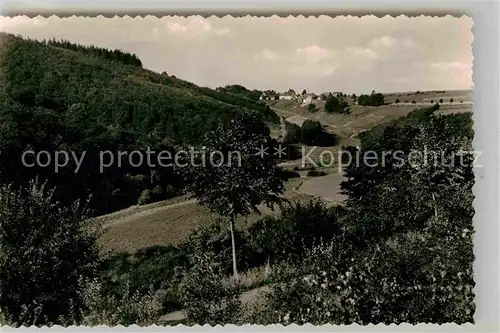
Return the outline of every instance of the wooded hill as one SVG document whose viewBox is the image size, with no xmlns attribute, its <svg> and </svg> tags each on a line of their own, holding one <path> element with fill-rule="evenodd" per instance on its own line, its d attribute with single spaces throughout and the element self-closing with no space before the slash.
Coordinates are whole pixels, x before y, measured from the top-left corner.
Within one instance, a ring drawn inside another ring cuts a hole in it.
<svg viewBox="0 0 500 333">
<path fill-rule="evenodd" d="M 76 45 L 65 41 L 35 41 L 1 33 L 0 74 L 0 183 L 21 184 L 38 175 L 58 187 L 58 199 L 68 201 L 93 195 L 93 207 L 100 213 L 112 211 L 137 202 L 139 195 L 145 190 L 155 191 L 157 197 L 162 198 L 183 185 L 167 170 L 151 170 L 147 168 L 132 168 L 110 169 L 101 174 L 96 164 L 99 151 L 109 151 L 143 149 L 157 150 L 180 145 L 201 144 L 204 135 L 222 123 L 240 115 L 253 114 L 259 122 L 278 122 L 279 118 L 267 105 L 240 95 L 212 90 L 165 74 L 159 74 L 142 68 L 140 60 L 134 55 L 123 52 Z M 87 151 L 86 159 L 77 175 L 73 172 L 75 165 L 69 165 L 56 175 L 51 168 L 26 168 L 21 165 L 21 154 L 28 149 L 36 151 L 45 150 L 50 152 L 61 150 L 80 152 Z"/>
</svg>

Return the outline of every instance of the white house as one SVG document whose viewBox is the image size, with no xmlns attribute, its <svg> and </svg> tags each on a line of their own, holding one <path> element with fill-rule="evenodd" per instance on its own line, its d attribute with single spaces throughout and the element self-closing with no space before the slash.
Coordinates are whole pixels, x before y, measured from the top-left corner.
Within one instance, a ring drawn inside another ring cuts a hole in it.
<svg viewBox="0 0 500 333">
<path fill-rule="evenodd" d="M 304 106 L 312 103 L 316 96 L 315 94 L 311 93 L 307 94 L 302 96 L 302 106 Z"/>
<path fill-rule="evenodd" d="M 279 97 L 280 100 L 291 100 L 295 99 L 295 95 L 290 93 L 286 93 L 284 94 L 280 94 Z"/>
<path fill-rule="evenodd" d="M 308 95 L 304 97 L 302 101 L 302 105 L 307 105 L 313 102 L 311 101 L 313 100 L 311 95 Z"/>
</svg>

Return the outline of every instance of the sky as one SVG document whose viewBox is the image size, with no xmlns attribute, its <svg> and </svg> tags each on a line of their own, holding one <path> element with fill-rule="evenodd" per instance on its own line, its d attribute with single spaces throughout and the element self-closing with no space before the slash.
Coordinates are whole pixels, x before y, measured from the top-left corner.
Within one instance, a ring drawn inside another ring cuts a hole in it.
<svg viewBox="0 0 500 333">
<path fill-rule="evenodd" d="M 233 18 L 229 16 L 204 18 L 199 16 L 157 18 L 153 16 L 139 17 L 74 17 L 60 18 L 55 16 L 29 18 L 25 16 L 0 17 L 0 31 L 38 39 L 65 39 L 78 43 L 119 49 L 136 54 L 141 60 L 145 68 L 158 72 L 165 72 L 199 85 L 213 88 L 230 84 L 239 84 L 251 89 L 284 91 L 290 88 L 320 93 L 326 91 L 342 91 L 346 93 L 393 92 L 424 90 L 472 89 L 472 19 L 468 17 L 407 17 L 403 16 L 378 18 L 374 16 L 353 17 L 349 16 L 331 18 L 327 16 L 313 17 L 249 17 Z"/>
</svg>

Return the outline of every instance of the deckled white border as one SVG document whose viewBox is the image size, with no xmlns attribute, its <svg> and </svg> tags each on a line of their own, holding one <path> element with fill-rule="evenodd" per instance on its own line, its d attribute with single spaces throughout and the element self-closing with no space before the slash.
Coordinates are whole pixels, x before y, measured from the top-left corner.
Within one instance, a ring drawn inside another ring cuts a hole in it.
<svg viewBox="0 0 500 333">
<path fill-rule="evenodd" d="M 248 14 L 268 15 L 275 14 L 287 16 L 291 14 L 329 14 L 358 15 L 372 13 L 378 15 L 388 14 L 393 15 L 406 14 L 414 16 L 420 14 L 441 16 L 451 12 L 455 17 L 459 13 L 472 16 L 474 37 L 473 48 L 474 61 L 473 70 L 473 78 L 475 85 L 473 93 L 475 134 L 474 143 L 475 149 L 483 152 L 477 163 L 483 167 L 476 169 L 476 182 L 474 188 L 475 199 L 474 204 L 476 212 L 474 219 L 475 234 L 474 251 L 476 258 L 474 265 L 476 304 L 475 325 L 461 325 L 448 324 L 442 325 L 424 324 L 414 325 L 404 324 L 400 325 L 336 326 L 328 325 L 317 327 L 310 325 L 299 326 L 295 325 L 284 327 L 280 325 L 262 326 L 243 325 L 239 327 L 232 325 L 221 327 L 200 326 L 188 327 L 181 325 L 170 327 L 154 326 L 143 328 L 137 326 L 97 327 L 52 327 L 15 329 L 8 327 L 0 327 L 1 332 L 25 331 L 108 332 L 135 332 L 139 331 L 156 332 L 224 332 L 243 331 L 272 332 L 278 331 L 305 332 L 313 331 L 318 332 L 344 331 L 355 332 L 367 331 L 381 332 L 498 332 L 500 327 L 499 316 L 500 311 L 499 272 L 499 169 L 500 157 L 499 143 L 500 117 L 499 88 L 500 66 L 499 42 L 500 38 L 499 27 L 500 6 L 497 2 L 457 3 L 453 1 L 441 1 L 437 3 L 427 0 L 416 3 L 397 1 L 378 2 L 362 0 L 348 1 L 301 2 L 288 0 L 260 1 L 175 1 L 149 1 L 139 2 L 108 0 L 104 3 L 77 1 L 73 0 L 68 2 L 23 1 L 2 3 L 1 15 L 26 14 L 40 14 L 47 16 L 54 14 L 105 14 L 116 13 L 123 16 L 127 11 L 134 16 L 138 14 L 162 15 L 169 12 L 179 15 L 200 14 L 221 16 L 229 14 L 242 16 Z"/>
</svg>

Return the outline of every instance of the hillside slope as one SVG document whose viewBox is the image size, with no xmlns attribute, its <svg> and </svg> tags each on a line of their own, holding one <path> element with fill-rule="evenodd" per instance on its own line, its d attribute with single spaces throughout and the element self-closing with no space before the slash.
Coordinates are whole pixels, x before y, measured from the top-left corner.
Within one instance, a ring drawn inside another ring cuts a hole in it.
<svg viewBox="0 0 500 333">
<path fill-rule="evenodd" d="M 258 122 L 275 122 L 279 119 L 267 105 L 235 94 L 220 92 L 190 83 L 165 74 L 159 74 L 142 68 L 140 61 L 134 55 L 92 47 L 75 46 L 66 42 L 59 43 L 35 41 L 0 33 L 0 183 L 23 184 L 37 176 L 60 188 L 57 197 L 67 202 L 93 195 L 93 208 L 102 213 L 136 204 L 139 196 L 146 190 L 153 191 L 145 194 L 144 201 L 149 202 L 178 194 L 178 190 L 182 189 L 182 181 L 167 168 L 153 169 L 147 166 L 135 167 L 111 167 L 99 173 L 99 152 L 109 150 L 113 152 L 151 149 L 158 151 L 181 145 L 199 145 L 207 133 L 222 123 L 242 114 L 255 114 Z M 79 172 L 75 173 L 75 161 L 55 172 L 53 163 L 48 167 L 24 167 L 20 158 L 26 150 L 40 151 L 45 149 L 54 157 L 55 152 L 61 150 L 81 156 L 82 152 L 87 153 Z"/>
</svg>

